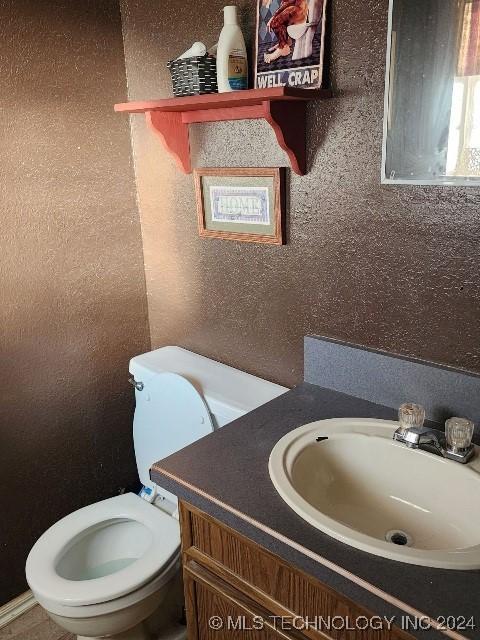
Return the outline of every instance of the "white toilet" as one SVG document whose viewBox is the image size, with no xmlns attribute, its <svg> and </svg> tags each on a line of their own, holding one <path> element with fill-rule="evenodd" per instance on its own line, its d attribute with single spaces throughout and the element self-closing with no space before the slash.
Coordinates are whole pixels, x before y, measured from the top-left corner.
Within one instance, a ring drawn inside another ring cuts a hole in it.
<svg viewBox="0 0 480 640">
<path fill-rule="evenodd" d="M 136 389 L 136 406 L 133 429 L 136 460 L 140 479 L 144 486 L 139 495 L 128 493 L 101 501 L 78 510 L 62 519 L 47 530 L 33 546 L 26 563 L 26 575 L 29 586 L 39 603 L 59 625 L 82 638 L 108 637 L 125 640 L 142 640 L 153 637 L 174 637 L 170 621 L 178 619 L 182 603 L 180 570 L 180 539 L 176 497 L 150 481 L 149 470 L 152 464 L 285 392 L 284 388 L 177 347 L 167 347 L 132 358 L 130 369 Z"/>
</svg>

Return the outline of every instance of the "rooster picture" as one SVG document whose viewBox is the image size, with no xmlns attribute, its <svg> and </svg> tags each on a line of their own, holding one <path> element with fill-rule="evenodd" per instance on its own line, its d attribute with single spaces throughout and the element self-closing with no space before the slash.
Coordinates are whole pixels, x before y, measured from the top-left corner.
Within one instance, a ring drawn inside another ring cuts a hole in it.
<svg viewBox="0 0 480 640">
<path fill-rule="evenodd" d="M 257 0 L 257 27 L 256 42 L 255 87 L 262 88 L 288 86 L 310 88 L 318 88 L 322 85 L 325 24 L 325 17 L 327 0 Z"/>
<path fill-rule="evenodd" d="M 264 54 L 264 59 L 266 63 L 271 63 L 279 58 L 288 56 L 291 52 L 292 39 L 288 32 L 288 27 L 306 23 L 308 14 L 308 5 L 307 0 L 281 0 L 281 4 L 278 10 L 274 14 L 267 24 L 267 29 L 275 34 L 277 42 L 268 52 Z M 264 5 L 270 7 L 272 0 L 265 0 Z"/>
</svg>

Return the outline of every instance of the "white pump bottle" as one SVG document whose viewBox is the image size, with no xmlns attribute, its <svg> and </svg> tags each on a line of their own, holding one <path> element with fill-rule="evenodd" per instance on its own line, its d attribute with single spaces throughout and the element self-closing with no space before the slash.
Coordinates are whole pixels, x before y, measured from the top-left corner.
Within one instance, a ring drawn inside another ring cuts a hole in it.
<svg viewBox="0 0 480 640">
<path fill-rule="evenodd" d="M 237 11 L 237 6 L 226 6 L 224 9 L 224 25 L 220 34 L 217 50 L 217 78 L 218 90 L 220 93 L 225 92 L 241 90 L 248 88 L 248 68 L 246 47 L 242 32 L 238 24 Z"/>
</svg>

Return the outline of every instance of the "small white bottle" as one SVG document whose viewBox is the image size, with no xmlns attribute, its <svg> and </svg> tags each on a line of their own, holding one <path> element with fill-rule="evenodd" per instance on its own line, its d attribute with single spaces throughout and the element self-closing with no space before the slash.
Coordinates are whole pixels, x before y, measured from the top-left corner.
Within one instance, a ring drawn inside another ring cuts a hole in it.
<svg viewBox="0 0 480 640">
<path fill-rule="evenodd" d="M 237 13 L 237 6 L 226 6 L 224 9 L 224 25 L 220 34 L 217 50 L 217 81 L 219 93 L 248 89 L 248 68 L 246 47 L 242 32 L 238 24 Z"/>
</svg>

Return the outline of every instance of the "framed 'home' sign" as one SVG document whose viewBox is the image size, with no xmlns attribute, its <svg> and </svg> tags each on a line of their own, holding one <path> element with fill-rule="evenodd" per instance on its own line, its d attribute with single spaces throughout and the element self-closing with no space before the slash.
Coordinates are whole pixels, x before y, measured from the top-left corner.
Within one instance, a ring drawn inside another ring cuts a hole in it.
<svg viewBox="0 0 480 640">
<path fill-rule="evenodd" d="M 281 168 L 207 168 L 194 170 L 199 231 L 200 236 L 205 237 L 269 244 L 283 244 L 284 206 L 284 192 L 285 170 Z"/>
</svg>

